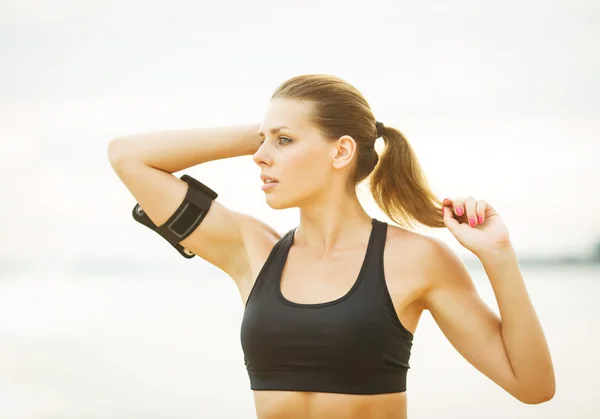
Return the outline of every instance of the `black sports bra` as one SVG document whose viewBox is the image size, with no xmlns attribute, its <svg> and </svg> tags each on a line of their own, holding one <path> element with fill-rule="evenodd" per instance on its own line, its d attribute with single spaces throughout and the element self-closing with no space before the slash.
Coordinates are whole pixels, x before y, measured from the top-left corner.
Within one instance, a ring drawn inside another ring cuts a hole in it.
<svg viewBox="0 0 600 419">
<path fill-rule="evenodd" d="M 294 238 L 295 229 L 290 231 L 275 245 L 257 278 L 248 298 L 241 326 L 241 343 L 252 390 L 277 390 L 358 394 L 372 394 L 402 392 L 406 391 L 406 378 L 413 339 L 413 335 L 401 323 L 396 313 L 384 277 L 383 256 L 388 224 L 372 218 L 372 229 L 363 263 L 356 281 L 346 295 L 329 302 L 313 304 L 302 304 L 289 301 L 282 295 L 280 287 L 281 274 Z"/>
</svg>

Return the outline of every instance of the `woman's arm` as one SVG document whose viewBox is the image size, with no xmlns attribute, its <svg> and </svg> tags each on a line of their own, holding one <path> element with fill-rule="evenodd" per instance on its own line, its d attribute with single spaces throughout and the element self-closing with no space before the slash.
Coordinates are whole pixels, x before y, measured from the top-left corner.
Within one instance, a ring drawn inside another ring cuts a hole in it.
<svg viewBox="0 0 600 419">
<path fill-rule="evenodd" d="M 188 184 L 172 174 L 201 163 L 219 159 L 253 154 L 260 147 L 261 139 L 258 134 L 259 124 L 239 126 L 191 130 L 168 131 L 122 136 L 110 141 L 108 148 L 109 160 L 116 174 L 156 226 L 162 226 L 180 205 L 186 195 Z M 248 215 L 231 210 L 215 200 L 203 220 L 193 233 L 180 242 L 184 247 L 225 272 L 239 284 L 249 278 L 250 260 L 258 249 L 268 248 L 279 239 L 278 233 L 264 223 Z M 199 179 L 210 187 L 210 179 Z"/>
<path fill-rule="evenodd" d="M 478 294 L 471 278 L 460 258 L 444 243 L 434 240 L 424 255 L 430 264 L 428 274 L 431 287 L 423 298 L 424 307 L 428 310 L 448 340 L 466 360 L 520 401 L 529 404 L 541 403 L 551 399 L 555 392 L 555 380 L 551 357 L 543 331 L 526 289 L 514 250 L 510 247 L 488 254 L 481 254 L 479 257 L 487 273 L 495 294 L 500 313 L 500 318 L 484 303 Z"/>
<path fill-rule="evenodd" d="M 508 246 L 489 253 L 480 254 L 479 257 L 490 281 L 497 301 L 502 321 L 502 336 L 509 359 L 516 379 L 525 395 L 541 401 L 547 401 L 555 395 L 555 380 L 552 361 L 547 342 L 539 320 L 531 300 L 528 294 L 523 276 L 518 263 L 516 252 L 512 246 Z"/>
<path fill-rule="evenodd" d="M 109 159 L 113 165 L 131 161 L 144 164 L 167 173 L 174 173 L 205 162 L 228 158 L 254 154 L 260 145 L 261 139 L 258 134 L 260 124 L 256 124 L 198 129 L 164 131 L 126 135 L 111 140 L 108 147 Z"/>
<path fill-rule="evenodd" d="M 423 297 L 423 303 L 454 347 L 475 367 L 522 402 L 531 404 L 540 403 L 551 399 L 555 392 L 555 380 L 552 362 L 545 336 L 527 291 L 507 229 L 496 210 L 486 200 L 476 200 L 470 196 L 465 199 L 459 196 L 456 200 L 444 199 L 443 217 L 445 224 L 457 240 L 480 259 L 491 283 L 500 310 L 500 318 L 486 306 L 479 296 L 469 274 L 459 258 L 440 240 L 429 240 L 422 254 L 427 256 L 427 278 L 431 286 Z"/>
</svg>

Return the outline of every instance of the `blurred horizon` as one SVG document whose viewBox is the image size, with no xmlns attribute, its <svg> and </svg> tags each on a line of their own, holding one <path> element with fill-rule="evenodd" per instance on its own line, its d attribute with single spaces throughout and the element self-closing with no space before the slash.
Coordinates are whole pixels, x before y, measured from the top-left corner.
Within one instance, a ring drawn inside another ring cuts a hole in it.
<svg viewBox="0 0 600 419">
<path fill-rule="evenodd" d="M 0 121 L 0 136 L 13 139 L 8 145 L 9 152 L 0 155 L 5 182 L 0 185 L 0 194 L 11 197 L 0 208 L 0 214 L 6 220 L 18 220 L 21 216 L 27 222 L 9 222 L 0 228 L 1 258 L 29 264 L 31 238 L 35 237 L 36 259 L 39 263 L 95 258 L 100 255 L 108 259 L 137 259 L 142 253 L 154 260 L 171 260 L 159 237 L 147 236 L 150 232 L 133 220 L 130 213 L 136 202 L 113 172 L 106 156 L 108 140 L 120 135 L 166 129 L 225 125 L 226 113 L 218 115 L 213 123 L 193 123 L 192 106 L 149 103 L 141 101 L 113 106 L 109 103 L 90 107 L 69 105 L 44 106 L 37 103 L 31 110 L 15 107 L 11 118 Z M 573 122 L 544 121 L 523 117 L 513 119 L 511 128 L 481 117 L 470 121 L 420 115 L 408 117 L 404 123 L 396 123 L 396 119 L 380 117 L 387 125 L 401 127 L 414 149 L 434 191 L 439 196 L 471 195 L 488 200 L 497 209 L 508 226 L 517 252 L 524 257 L 590 257 L 600 239 L 600 214 L 592 209 L 600 204 L 600 195 L 591 193 L 600 179 L 600 168 L 597 162 L 600 145 L 594 138 L 600 125 L 600 118 L 593 120 L 580 117 Z M 266 205 L 260 186 L 259 169 L 248 156 L 210 162 L 183 171 L 202 181 L 218 192 L 221 203 L 264 220 L 282 234 L 297 224 L 297 209 L 273 210 Z M 359 196 L 367 212 L 375 217 L 390 222 L 373 201 L 364 182 L 359 188 Z M 466 258 L 470 256 L 446 230 L 416 229 L 444 239 Z M 570 143 L 570 153 L 564 153 L 561 143 L 569 130 L 579 133 Z M 230 116 L 236 124 L 259 120 L 260 111 L 254 110 L 255 116 Z M 509 141 L 507 135 L 515 126 L 522 128 Z M 493 141 L 482 143 L 479 138 L 485 135 Z M 482 147 L 480 151 L 469 153 L 466 149 Z M 537 157 L 537 149 L 544 150 L 544 157 Z M 379 139 L 376 147 L 380 153 L 383 146 Z M 28 116 L 34 116 L 35 124 L 28 122 Z M 581 209 L 573 212 L 578 203 Z"/>
</svg>

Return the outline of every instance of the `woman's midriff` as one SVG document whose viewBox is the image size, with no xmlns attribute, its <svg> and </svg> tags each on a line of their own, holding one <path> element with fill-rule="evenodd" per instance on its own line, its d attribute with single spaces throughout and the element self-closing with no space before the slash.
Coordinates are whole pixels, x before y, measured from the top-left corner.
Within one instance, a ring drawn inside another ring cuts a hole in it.
<svg viewBox="0 0 600 419">
<path fill-rule="evenodd" d="M 262 391 L 254 391 L 255 406 L 258 419 L 330 419 L 334 418 L 347 419 L 407 419 L 407 402 L 406 393 L 394 393 L 369 395 L 280 391 Z"/>
</svg>

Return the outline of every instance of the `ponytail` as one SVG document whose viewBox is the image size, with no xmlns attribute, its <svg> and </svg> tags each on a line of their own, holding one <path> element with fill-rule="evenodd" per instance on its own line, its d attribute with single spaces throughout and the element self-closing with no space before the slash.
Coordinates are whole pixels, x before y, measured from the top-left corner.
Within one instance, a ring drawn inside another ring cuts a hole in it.
<svg viewBox="0 0 600 419">
<path fill-rule="evenodd" d="M 377 165 L 371 174 L 370 183 L 370 189 L 374 199 L 378 205 L 391 220 L 400 225 L 407 227 L 411 227 L 418 223 L 431 227 L 440 228 L 445 226 L 442 216 L 442 203 L 432 192 L 412 147 L 400 131 L 391 127 L 386 126 L 380 128 L 386 145 Z"/>
</svg>

